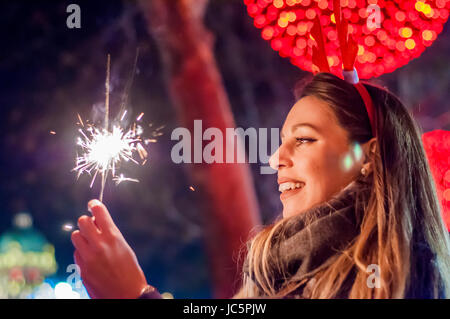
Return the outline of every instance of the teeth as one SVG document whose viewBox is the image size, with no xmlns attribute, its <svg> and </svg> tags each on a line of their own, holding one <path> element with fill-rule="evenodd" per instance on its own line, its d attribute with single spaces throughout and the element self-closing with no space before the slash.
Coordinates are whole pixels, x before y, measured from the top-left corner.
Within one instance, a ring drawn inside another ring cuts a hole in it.
<svg viewBox="0 0 450 319">
<path fill-rule="evenodd" d="M 281 183 L 279 186 L 279 191 L 282 192 L 293 189 L 298 188 L 299 188 L 303 187 L 304 183 L 284 182 L 286 183 Z"/>
</svg>

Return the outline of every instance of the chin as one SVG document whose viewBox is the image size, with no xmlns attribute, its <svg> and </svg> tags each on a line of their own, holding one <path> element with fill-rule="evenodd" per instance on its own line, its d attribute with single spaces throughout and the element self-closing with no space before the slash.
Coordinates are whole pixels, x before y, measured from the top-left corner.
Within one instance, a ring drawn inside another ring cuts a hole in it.
<svg viewBox="0 0 450 319">
<path fill-rule="evenodd" d="M 283 214 L 282 212 L 283 218 L 291 217 L 302 213 L 306 209 L 300 209 L 298 208 L 294 210 L 292 209 L 283 209 Z"/>
<path fill-rule="evenodd" d="M 283 218 L 290 217 L 301 214 L 307 211 L 315 206 L 314 203 L 305 203 L 302 200 L 303 204 L 304 205 L 301 204 L 293 205 L 293 203 L 285 203 L 288 204 L 292 204 L 290 205 L 283 206 L 283 210 L 282 212 Z"/>
</svg>

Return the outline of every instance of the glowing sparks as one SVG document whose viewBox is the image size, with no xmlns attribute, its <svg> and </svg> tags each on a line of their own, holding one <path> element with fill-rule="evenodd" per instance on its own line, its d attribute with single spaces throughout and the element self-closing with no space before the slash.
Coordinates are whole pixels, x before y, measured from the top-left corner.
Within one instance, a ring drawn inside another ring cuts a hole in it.
<svg viewBox="0 0 450 319">
<path fill-rule="evenodd" d="M 126 109 L 123 113 L 122 117 L 121 117 L 120 121 L 124 121 L 122 120 L 124 119 L 126 114 L 127 114 L 127 111 Z"/>
<path fill-rule="evenodd" d="M 82 156 L 77 156 L 76 161 L 76 166 L 74 170 L 78 171 L 78 177 L 85 172 L 93 176 L 90 187 L 94 184 L 97 175 L 107 176 L 111 172 L 113 179 L 118 184 L 123 181 L 129 181 L 138 182 L 138 180 L 127 178 L 122 175 L 116 176 L 116 171 L 121 162 L 132 162 L 139 164 L 133 157 L 135 153 L 139 154 L 141 160 L 145 160 L 148 154 L 142 145 L 141 137 L 137 135 L 135 130 L 130 130 L 126 131 L 121 127 L 117 125 L 113 125 L 111 132 L 104 129 L 99 129 L 90 125 L 86 130 L 78 129 L 81 134 L 77 143 L 81 148 L 83 152 Z"/>
<path fill-rule="evenodd" d="M 109 116 L 110 62 L 110 55 L 108 54 L 107 59 L 105 87 L 105 109 L 104 122 L 102 126 L 98 126 L 86 120 L 86 128 L 79 114 L 77 114 L 80 127 L 79 131 L 81 135 L 78 138 L 77 143 L 81 150 L 81 155 L 76 157 L 76 165 L 73 170 L 78 172 L 78 178 L 81 174 L 86 173 L 93 177 L 89 186 L 92 188 L 97 176 L 100 175 L 101 181 L 101 187 L 99 199 L 103 201 L 103 194 L 107 178 L 110 172 L 113 180 L 117 185 L 124 181 L 139 182 L 138 179 L 126 177 L 122 174 L 115 174 L 125 162 L 132 162 L 136 164 L 141 164 L 134 157 L 137 152 L 142 165 L 147 162 L 148 153 L 143 144 L 148 145 L 147 139 L 144 141 L 141 137 L 144 131 L 141 125 L 134 123 L 126 128 L 121 123 L 125 118 L 127 111 L 124 107 L 126 102 L 127 93 L 125 93 L 118 116 L 121 114 L 120 120 L 110 123 Z M 161 135 L 159 127 L 154 133 L 153 137 Z M 141 121 L 145 113 L 141 113 L 135 121 Z M 137 51 L 133 72 L 134 75 L 138 53 Z M 131 84 L 127 84 L 127 92 Z"/>
<path fill-rule="evenodd" d="M 124 177 L 123 173 L 122 175 L 121 173 L 120 176 L 116 177 L 113 178 L 113 182 L 114 180 L 116 184 L 117 185 L 124 181 L 137 182 L 139 182 L 139 180 L 131 178 Z"/>
<path fill-rule="evenodd" d="M 83 127 L 84 127 L 84 123 L 83 122 L 80 115 L 78 114 L 77 114 L 79 121 L 80 125 Z"/>
<path fill-rule="evenodd" d="M 146 145 L 150 143 L 155 143 L 158 141 L 155 139 L 146 139 L 144 142 Z"/>
<path fill-rule="evenodd" d="M 147 158 L 148 154 L 144 147 L 143 148 L 142 144 L 138 143 L 136 146 L 137 151 L 141 159 L 141 160 L 145 160 Z"/>
</svg>

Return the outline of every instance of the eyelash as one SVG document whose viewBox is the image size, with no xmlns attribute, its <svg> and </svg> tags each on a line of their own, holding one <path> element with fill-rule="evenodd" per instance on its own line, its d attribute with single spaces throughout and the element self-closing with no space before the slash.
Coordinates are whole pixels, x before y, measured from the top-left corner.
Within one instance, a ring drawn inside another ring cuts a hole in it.
<svg viewBox="0 0 450 319">
<path fill-rule="evenodd" d="M 309 138 L 296 138 L 297 143 L 301 144 L 305 144 L 304 141 L 307 141 L 308 143 L 316 141 L 315 139 Z"/>
</svg>

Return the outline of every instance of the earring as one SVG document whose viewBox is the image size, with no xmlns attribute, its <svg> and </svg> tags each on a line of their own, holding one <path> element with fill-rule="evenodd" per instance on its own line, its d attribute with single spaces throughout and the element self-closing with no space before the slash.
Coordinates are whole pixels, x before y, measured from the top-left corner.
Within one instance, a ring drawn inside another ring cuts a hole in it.
<svg viewBox="0 0 450 319">
<path fill-rule="evenodd" d="M 364 176 L 368 175 L 367 174 L 367 170 L 364 166 L 361 170 L 361 174 Z"/>
</svg>

